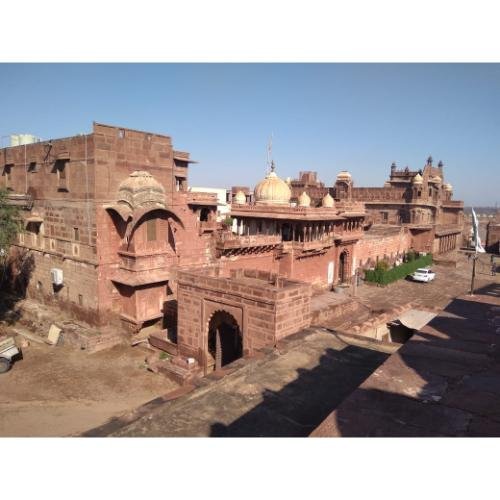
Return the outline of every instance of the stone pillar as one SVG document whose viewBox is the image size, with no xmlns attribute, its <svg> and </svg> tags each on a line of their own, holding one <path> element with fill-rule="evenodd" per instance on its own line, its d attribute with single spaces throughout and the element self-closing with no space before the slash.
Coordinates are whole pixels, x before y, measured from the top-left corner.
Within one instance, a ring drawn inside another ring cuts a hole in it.
<svg viewBox="0 0 500 500">
<path fill-rule="evenodd" d="M 217 328 L 216 333 L 216 349 L 215 364 L 215 368 L 216 370 L 220 370 L 222 366 L 222 353 L 220 333 L 220 329 L 218 328 Z"/>
</svg>

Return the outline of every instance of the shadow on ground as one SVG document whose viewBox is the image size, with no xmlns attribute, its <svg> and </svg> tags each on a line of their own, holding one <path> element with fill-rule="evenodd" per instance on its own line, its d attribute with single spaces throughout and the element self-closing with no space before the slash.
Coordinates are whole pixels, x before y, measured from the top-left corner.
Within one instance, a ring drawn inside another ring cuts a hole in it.
<svg viewBox="0 0 500 500">
<path fill-rule="evenodd" d="M 500 284 L 490 284 L 475 291 L 475 296 L 471 299 L 464 297 L 453 300 L 440 315 L 436 317 L 410 340 L 377 371 L 377 376 L 371 376 L 338 407 L 312 435 L 318 436 L 391 437 L 475 436 L 493 437 L 500 436 L 500 301 Z"/>
<path fill-rule="evenodd" d="M 295 437 L 306 436 L 351 392 L 381 364 L 387 359 L 388 354 L 350 345 L 341 350 L 327 348 L 320 358 L 319 364 L 311 369 L 298 369 L 298 378 L 278 391 L 264 390 L 262 402 L 229 425 L 217 422 L 211 425 L 210 437 Z"/>
<path fill-rule="evenodd" d="M 20 314 L 15 308 L 16 303 L 26 298 L 27 289 L 35 266 L 34 255 L 26 251 L 16 251 L 9 259 L 3 270 L 0 273 L 0 321 L 4 321 L 10 325 L 14 323 L 20 318 Z"/>
</svg>

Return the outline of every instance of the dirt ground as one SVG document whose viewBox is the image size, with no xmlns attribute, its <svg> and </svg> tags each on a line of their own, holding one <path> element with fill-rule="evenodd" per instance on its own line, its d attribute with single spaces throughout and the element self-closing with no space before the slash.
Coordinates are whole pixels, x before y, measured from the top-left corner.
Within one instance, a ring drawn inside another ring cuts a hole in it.
<svg viewBox="0 0 500 500">
<path fill-rule="evenodd" d="M 23 349 L 23 359 L 17 362 L 9 372 L 0 375 L 0 436 L 66 436 L 76 434 L 103 423 L 114 415 L 131 409 L 176 388 L 176 384 L 159 375 L 146 370 L 144 363 L 147 352 L 143 347 L 118 346 L 106 351 L 91 354 L 62 346 L 53 347 L 31 341 L 29 346 Z"/>
</svg>

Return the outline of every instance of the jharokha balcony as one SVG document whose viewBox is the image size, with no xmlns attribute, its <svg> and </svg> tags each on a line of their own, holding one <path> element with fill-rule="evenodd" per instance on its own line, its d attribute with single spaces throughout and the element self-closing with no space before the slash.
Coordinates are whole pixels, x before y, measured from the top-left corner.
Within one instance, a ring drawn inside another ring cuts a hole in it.
<svg viewBox="0 0 500 500">
<path fill-rule="evenodd" d="M 119 267 L 113 277 L 113 281 L 132 286 L 139 286 L 145 284 L 163 281 L 170 279 L 170 274 L 169 269 L 176 264 L 176 256 L 169 251 L 154 251 L 137 253 L 121 250 L 117 251 L 121 258 L 121 262 Z"/>
</svg>

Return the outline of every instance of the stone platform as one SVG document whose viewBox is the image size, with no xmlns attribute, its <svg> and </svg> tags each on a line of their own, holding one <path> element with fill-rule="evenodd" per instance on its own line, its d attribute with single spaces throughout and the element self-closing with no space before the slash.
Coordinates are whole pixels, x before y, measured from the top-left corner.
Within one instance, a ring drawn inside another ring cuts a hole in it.
<svg viewBox="0 0 500 500">
<path fill-rule="evenodd" d="M 321 423 L 310 436 L 316 437 L 335 436 L 384 437 L 423 436 L 500 436 L 500 284 L 492 283 L 477 290 L 474 296 L 463 295 L 451 301 L 445 309 L 415 335 L 396 353 L 392 355 Z"/>
</svg>

